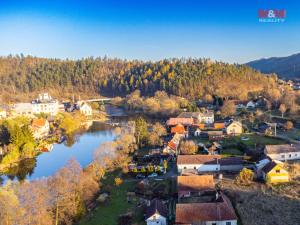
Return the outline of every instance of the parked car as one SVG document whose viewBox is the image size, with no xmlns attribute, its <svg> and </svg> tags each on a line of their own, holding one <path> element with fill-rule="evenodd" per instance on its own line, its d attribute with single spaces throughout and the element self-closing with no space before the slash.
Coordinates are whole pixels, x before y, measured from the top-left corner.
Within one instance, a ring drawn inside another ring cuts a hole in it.
<svg viewBox="0 0 300 225">
<path fill-rule="evenodd" d="M 243 141 L 245 141 L 249 140 L 249 137 L 241 137 L 242 142 Z"/>
<path fill-rule="evenodd" d="M 138 179 L 144 179 L 145 177 L 145 175 L 141 174 L 139 174 L 135 177 Z"/>
<path fill-rule="evenodd" d="M 157 176 L 159 175 L 157 173 L 153 173 L 149 175 L 148 174 L 148 178 L 158 177 Z"/>
</svg>

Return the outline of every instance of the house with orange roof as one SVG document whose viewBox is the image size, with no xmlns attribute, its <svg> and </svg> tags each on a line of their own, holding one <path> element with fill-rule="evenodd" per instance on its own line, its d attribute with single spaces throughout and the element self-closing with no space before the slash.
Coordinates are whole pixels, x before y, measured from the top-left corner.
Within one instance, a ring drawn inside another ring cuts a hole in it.
<svg viewBox="0 0 300 225">
<path fill-rule="evenodd" d="M 50 126 L 49 121 L 43 118 L 39 118 L 37 119 L 33 119 L 31 125 L 31 129 L 33 133 L 34 138 L 36 139 L 40 139 L 48 135 L 50 130 Z"/>
<path fill-rule="evenodd" d="M 237 225 L 237 217 L 235 213 L 234 209 L 231 203 L 227 197 L 222 193 L 217 193 L 215 200 L 211 202 L 182 203 L 176 204 L 176 215 L 175 224 L 178 225 L 184 225 L 182 224 L 189 225 Z"/>
<path fill-rule="evenodd" d="M 182 198 L 183 197 L 197 196 L 206 191 L 212 191 L 215 189 L 215 185 L 213 177 L 213 175 L 192 175 L 190 176 L 177 176 L 177 181 L 178 199 Z"/>
<path fill-rule="evenodd" d="M 167 121 L 166 125 L 167 123 L 167 126 L 175 126 L 179 124 L 183 125 L 184 126 L 192 126 L 194 123 L 194 119 L 192 118 L 171 118 Z"/>
<path fill-rule="evenodd" d="M 186 131 L 183 125 L 181 124 L 179 124 L 171 128 L 171 133 L 185 134 L 186 132 Z"/>
</svg>

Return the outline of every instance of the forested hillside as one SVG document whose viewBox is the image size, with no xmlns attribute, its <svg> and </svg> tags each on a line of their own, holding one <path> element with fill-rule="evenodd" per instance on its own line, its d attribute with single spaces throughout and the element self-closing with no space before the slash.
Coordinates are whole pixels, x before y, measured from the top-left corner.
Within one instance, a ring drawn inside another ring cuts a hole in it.
<svg viewBox="0 0 300 225">
<path fill-rule="evenodd" d="M 47 91 L 57 97 L 68 97 L 73 95 L 90 96 L 94 96 L 98 94 L 105 96 L 124 96 L 134 90 L 139 89 L 142 95 L 152 96 L 158 89 L 168 93 L 186 97 L 193 99 L 202 97 L 208 94 L 223 97 L 232 97 L 242 99 L 246 99 L 250 92 L 258 92 L 275 87 L 275 76 L 264 76 L 248 67 L 243 65 L 232 65 L 219 62 L 215 62 L 205 59 L 179 59 L 165 60 L 154 62 L 130 61 L 114 59 L 100 58 L 88 58 L 76 61 L 17 56 L 0 57 L 0 79 L 1 85 L 0 92 L 2 101 L 13 101 L 33 97 L 38 91 Z"/>
<path fill-rule="evenodd" d="M 274 73 L 278 74 L 280 78 L 291 79 L 299 79 L 300 77 L 300 53 L 285 57 L 276 57 L 260 59 L 258 60 L 252 61 L 246 64 L 248 65 L 263 72 L 264 73 Z"/>
</svg>

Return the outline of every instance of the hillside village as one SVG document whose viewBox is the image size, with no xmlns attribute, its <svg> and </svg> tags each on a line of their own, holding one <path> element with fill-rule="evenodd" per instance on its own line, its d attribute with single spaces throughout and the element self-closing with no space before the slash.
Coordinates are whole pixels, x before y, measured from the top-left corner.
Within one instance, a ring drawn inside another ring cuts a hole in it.
<svg viewBox="0 0 300 225">
<path fill-rule="evenodd" d="M 134 186 L 124 194 L 128 203 L 138 208 L 137 212 L 119 215 L 120 221 L 140 221 L 137 223 L 150 225 L 183 224 L 232 225 L 242 224 L 247 225 L 253 225 L 243 211 L 247 205 L 239 202 L 244 195 L 242 191 L 256 189 L 273 193 L 277 190 L 279 195 L 286 194 L 288 196 L 292 194 L 290 189 L 284 193 L 280 189 L 286 190 L 289 186 L 298 185 L 299 172 L 300 148 L 299 136 L 282 135 L 288 131 L 284 124 L 265 122 L 258 116 L 255 120 L 255 125 L 249 121 L 249 116 L 242 116 L 243 113 L 252 113 L 263 107 L 263 99 L 246 101 L 231 101 L 235 108 L 235 113 L 231 116 L 220 116 L 214 105 L 198 103 L 200 110 L 192 111 L 183 108 L 180 112 L 157 123 L 150 125 L 145 121 L 147 132 L 160 132 L 155 135 L 160 139 L 155 139 L 155 144 L 144 143 L 140 140 L 139 147 L 128 164 L 127 172 L 119 175 L 123 179 L 121 183 L 127 181 Z M 75 104 L 61 103 L 45 92 L 29 103 L 17 103 L 4 108 L 1 112 L 2 119 L 13 119 L 22 116 L 30 119 L 30 126 L 34 139 L 38 142 L 43 143 L 53 131 L 54 118 L 61 113 L 80 113 L 87 119 L 95 119 L 100 111 L 95 111 L 87 101 L 79 101 Z M 104 186 L 96 202 L 89 205 L 88 210 L 92 211 L 112 198 Z M 41 152 L 51 151 L 51 146 L 43 144 L 40 148 Z M 0 154 L 5 155 L 7 149 L 3 148 Z M 294 132 L 298 132 L 298 128 L 293 128 Z M 138 130 L 138 119 L 135 126 Z M 38 116 L 44 114 L 48 117 Z M 264 194 L 257 191 L 258 195 Z M 254 209 L 253 216 L 257 213 Z"/>
<path fill-rule="evenodd" d="M 130 173 L 138 179 L 142 179 L 138 186 L 142 185 L 143 189 L 152 188 L 148 180 L 158 183 L 167 178 L 175 179 L 168 198 L 156 194 L 146 197 L 147 206 L 145 210 L 145 221 L 147 225 L 160 224 L 196 224 L 219 225 L 256 224 L 254 221 L 250 223 L 237 206 L 237 202 L 230 200 L 236 198 L 232 193 L 232 187 L 237 186 L 246 190 L 250 187 L 256 187 L 267 189 L 272 189 L 283 185 L 288 186 L 298 183 L 300 151 L 300 141 L 282 137 L 276 137 L 276 129 L 272 123 L 268 126 L 272 132 L 268 134 L 265 129 L 250 129 L 236 116 L 231 117 L 220 120 L 215 120 L 215 114 L 213 110 L 206 109 L 202 112 L 182 112 L 176 117 L 169 118 L 165 124 L 168 133 L 164 138 L 164 147 L 150 151 L 145 155 L 139 155 L 135 161 L 129 166 Z M 251 101 L 242 106 L 246 109 L 251 110 L 259 106 Z M 183 143 L 189 143 L 188 150 L 184 148 Z M 236 103 L 236 108 L 241 109 L 241 103 Z M 266 220 L 270 219 L 267 215 Z"/>
</svg>

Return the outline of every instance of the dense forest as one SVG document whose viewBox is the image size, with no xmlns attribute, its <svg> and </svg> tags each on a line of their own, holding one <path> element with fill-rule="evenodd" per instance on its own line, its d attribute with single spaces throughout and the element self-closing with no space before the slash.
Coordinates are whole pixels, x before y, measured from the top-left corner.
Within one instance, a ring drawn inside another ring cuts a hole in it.
<svg viewBox="0 0 300 225">
<path fill-rule="evenodd" d="M 251 67 L 261 71 L 265 73 L 274 73 L 278 74 L 280 78 L 287 79 L 300 79 L 300 53 L 298 53 L 285 57 L 279 57 L 265 58 L 253 61 L 247 63 L 247 65 Z"/>
<path fill-rule="evenodd" d="M 208 95 L 216 95 L 220 97 L 229 98 L 246 99 L 251 92 L 260 92 L 264 90 L 273 89 L 276 85 L 276 75 L 266 76 L 244 65 L 233 65 L 220 62 L 216 62 L 206 59 L 175 59 L 163 60 L 155 62 L 131 61 L 115 59 L 101 58 L 87 58 L 79 60 L 70 60 L 50 59 L 27 56 L 17 56 L 0 57 L 0 78 L 1 86 L 0 93 L 2 101 L 9 102 L 34 97 L 38 91 L 47 91 L 56 97 L 68 97 L 81 95 L 82 97 L 100 95 L 113 97 L 118 96 L 125 96 L 138 88 L 143 96 L 150 96 L 159 90 L 164 91 L 170 94 L 196 99 Z"/>
</svg>

